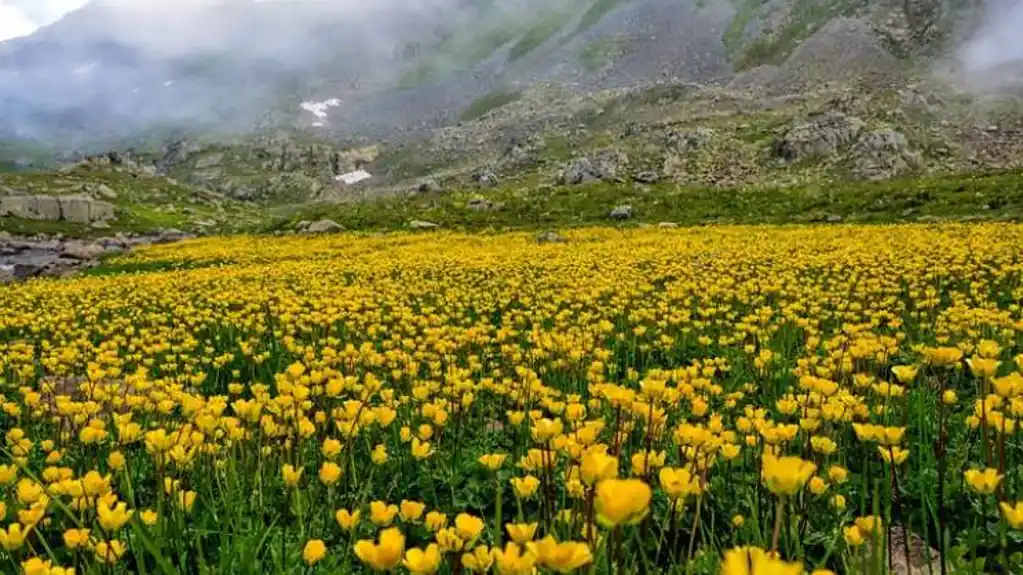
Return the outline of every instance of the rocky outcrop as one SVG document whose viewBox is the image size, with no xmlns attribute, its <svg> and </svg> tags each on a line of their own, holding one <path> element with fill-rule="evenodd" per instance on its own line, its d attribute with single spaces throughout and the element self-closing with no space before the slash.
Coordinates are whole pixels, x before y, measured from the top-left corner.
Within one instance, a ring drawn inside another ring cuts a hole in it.
<svg viewBox="0 0 1023 575">
<path fill-rule="evenodd" d="M 921 160 L 920 155 L 912 150 L 904 134 L 895 130 L 885 129 L 865 133 L 859 138 L 853 151 L 853 169 L 857 177 L 868 180 L 876 180 L 887 179 L 903 175 L 919 167 Z"/>
<path fill-rule="evenodd" d="M 116 218 L 114 205 L 101 200 L 97 200 L 84 196 L 76 196 L 23 195 L 25 196 L 11 196 L 0 198 L 0 216 L 12 217 L 24 219 L 47 221 L 65 221 L 83 223 L 111 220 Z"/>
<path fill-rule="evenodd" d="M 795 161 L 832 156 L 856 141 L 864 127 L 864 123 L 857 118 L 848 116 L 839 112 L 828 112 L 815 117 L 788 130 L 775 144 L 775 154 L 788 161 Z"/>
<path fill-rule="evenodd" d="M 592 157 L 581 157 L 574 160 L 563 171 L 560 178 L 561 182 L 566 185 L 577 185 L 597 181 L 617 181 L 619 169 L 628 164 L 628 156 L 619 150 L 611 149 L 602 151 Z"/>
<path fill-rule="evenodd" d="M 305 226 L 302 231 L 305 233 L 315 234 L 345 231 L 345 227 L 330 219 L 322 219 Z"/>
<path fill-rule="evenodd" d="M 104 255 L 122 252 L 137 246 L 176 241 L 192 236 L 173 230 L 169 230 L 153 235 L 119 234 L 115 236 L 93 240 L 66 239 L 42 234 L 32 237 L 15 237 L 0 231 L 0 283 L 23 280 L 35 277 L 64 277 L 95 266 Z"/>
</svg>

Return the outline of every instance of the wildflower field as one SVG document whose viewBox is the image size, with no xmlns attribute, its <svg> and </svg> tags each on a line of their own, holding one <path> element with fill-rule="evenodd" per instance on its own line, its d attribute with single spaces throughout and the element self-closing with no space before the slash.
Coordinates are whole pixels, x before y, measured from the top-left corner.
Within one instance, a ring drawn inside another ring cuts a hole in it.
<svg viewBox="0 0 1023 575">
<path fill-rule="evenodd" d="M 368 236 L 214 238 L 153 247 L 106 262 L 106 274 L 0 287 L 0 432 L 0 569 L 4 573 L 444 573 L 667 573 L 741 575 L 1023 572 L 1023 337 L 1023 225 L 941 225 L 574 230 L 565 244 L 537 244 L 532 235 L 435 233 Z"/>
</svg>

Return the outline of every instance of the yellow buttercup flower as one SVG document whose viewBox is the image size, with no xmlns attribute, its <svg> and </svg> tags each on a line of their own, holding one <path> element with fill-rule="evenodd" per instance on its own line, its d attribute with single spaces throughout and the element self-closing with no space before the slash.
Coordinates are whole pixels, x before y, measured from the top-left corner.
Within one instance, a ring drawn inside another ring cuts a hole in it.
<svg viewBox="0 0 1023 575">
<path fill-rule="evenodd" d="M 790 496 L 800 492 L 816 471 L 816 465 L 796 457 L 786 457 L 778 458 L 765 454 L 762 460 L 762 477 L 765 484 L 773 494 L 783 496 Z"/>
<path fill-rule="evenodd" d="M 576 542 L 557 542 L 553 537 L 549 536 L 526 546 L 536 557 L 536 563 L 540 566 L 559 573 L 569 573 L 593 562 L 593 557 L 589 547 L 586 543 Z"/>
<path fill-rule="evenodd" d="M 773 556 L 762 549 L 755 547 L 738 547 L 725 552 L 719 575 L 758 575 L 762 574 L 781 575 L 802 575 L 804 571 L 803 564 L 796 562 L 786 562 Z"/>
<path fill-rule="evenodd" d="M 302 556 L 306 564 L 311 566 L 314 565 L 326 557 L 327 551 L 326 546 L 322 540 L 314 539 L 309 541 L 304 545 Z"/>
<path fill-rule="evenodd" d="M 600 481 L 596 489 L 595 507 L 598 521 L 606 527 L 612 527 L 622 524 L 634 524 L 643 519 L 649 510 L 649 506 L 652 495 L 651 489 L 645 482 L 635 479 L 618 480 L 614 479 Z"/>
<path fill-rule="evenodd" d="M 285 464 L 282 468 L 282 477 L 286 486 L 291 487 L 296 487 L 300 480 L 304 470 L 300 468 L 296 470 L 291 464 Z"/>
<path fill-rule="evenodd" d="M 537 561 L 537 557 L 533 552 L 526 549 L 513 542 L 508 542 L 503 550 L 496 549 L 492 550 L 495 570 L 498 575 L 532 575 Z"/>
<path fill-rule="evenodd" d="M 504 454 L 488 454 L 480 457 L 478 461 L 481 464 L 489 470 L 494 471 L 501 467 L 507 456 Z"/>
<path fill-rule="evenodd" d="M 413 522 L 418 521 L 422 516 L 425 511 L 426 505 L 421 502 L 403 500 L 400 504 L 400 516 L 404 521 Z"/>
<path fill-rule="evenodd" d="M 436 572 L 439 568 L 441 563 L 442 557 L 440 550 L 437 544 L 431 544 L 424 550 L 417 548 L 406 551 L 402 564 L 414 575 L 429 575 Z"/>
<path fill-rule="evenodd" d="M 891 369 L 892 372 L 901 384 L 909 384 L 916 378 L 918 370 L 918 366 L 899 365 L 901 366 L 896 366 Z"/>
<path fill-rule="evenodd" d="M 474 548 L 470 553 L 466 553 L 462 555 L 461 559 L 463 567 L 474 573 L 485 573 L 489 571 L 494 561 L 494 556 L 486 545 L 481 545 Z"/>
<path fill-rule="evenodd" d="M 538 523 L 518 524 L 508 523 L 505 526 L 511 540 L 523 546 L 534 538 L 538 527 Z"/>
<path fill-rule="evenodd" d="M 605 453 L 598 451 L 592 451 L 585 454 L 582 459 L 581 468 L 581 479 L 585 485 L 591 486 L 602 480 L 614 478 L 618 476 L 618 459 Z"/>
<path fill-rule="evenodd" d="M 435 532 L 445 527 L 448 522 L 448 517 L 443 513 L 436 511 L 432 511 L 427 514 L 424 522 L 427 528 Z"/>
<path fill-rule="evenodd" d="M 673 500 L 687 497 L 691 495 L 699 494 L 701 489 L 698 478 L 693 476 L 689 470 L 684 468 L 676 468 L 664 467 L 659 472 L 659 476 L 660 486 L 667 496 Z"/>
<path fill-rule="evenodd" d="M 96 507 L 97 513 L 97 517 L 101 525 L 106 532 L 114 532 L 118 530 L 131 519 L 133 512 L 127 510 L 125 503 L 121 502 L 113 506 L 109 506 L 100 501 Z"/>
<path fill-rule="evenodd" d="M 5 550 L 10 552 L 19 549 L 23 545 L 28 534 L 29 530 L 24 528 L 20 523 L 12 523 L 5 529 L 0 528 L 0 545 Z"/>
<path fill-rule="evenodd" d="M 319 471 L 319 481 L 325 485 L 334 485 L 341 477 L 343 472 L 340 466 L 330 461 L 326 461 L 322 465 Z"/>
<path fill-rule="evenodd" d="M 513 478 L 510 480 L 515 494 L 519 499 L 529 499 L 535 494 L 540 484 L 539 479 L 531 475 L 528 475 L 522 478 Z"/>
<path fill-rule="evenodd" d="M 122 541 L 116 540 L 110 541 L 101 541 L 94 546 L 94 553 L 97 561 L 106 564 L 114 564 L 122 557 L 127 550 L 126 546 Z"/>
<path fill-rule="evenodd" d="M 405 537 L 398 528 L 392 527 L 382 531 L 379 536 L 379 543 L 371 540 L 360 540 L 354 546 L 354 552 L 361 561 L 377 571 L 389 571 L 395 568 L 403 558 L 405 541 Z"/>
<path fill-rule="evenodd" d="M 338 509 L 335 513 L 335 520 L 338 524 L 340 528 L 346 531 L 350 531 L 355 528 L 358 524 L 360 516 L 360 510 L 355 510 L 351 512 L 345 509 Z"/>
<path fill-rule="evenodd" d="M 398 505 L 388 504 L 382 501 L 374 501 L 370 503 L 370 521 L 379 527 L 385 527 L 391 524 L 394 518 L 399 511 Z"/>
<path fill-rule="evenodd" d="M 964 472 L 964 477 L 966 482 L 970 489 L 979 494 L 986 495 L 994 493 L 1003 476 L 995 469 L 988 468 L 983 470 L 971 469 Z"/>
<path fill-rule="evenodd" d="M 1001 502 L 999 505 L 1003 516 L 1008 524 L 1015 530 L 1023 530 L 1023 501 L 1017 501 L 1014 505 L 1007 502 Z"/>
<path fill-rule="evenodd" d="M 454 525 L 456 532 L 460 538 L 471 544 L 482 532 L 485 526 L 484 522 L 479 518 L 469 514 L 461 513 L 455 517 Z"/>
</svg>

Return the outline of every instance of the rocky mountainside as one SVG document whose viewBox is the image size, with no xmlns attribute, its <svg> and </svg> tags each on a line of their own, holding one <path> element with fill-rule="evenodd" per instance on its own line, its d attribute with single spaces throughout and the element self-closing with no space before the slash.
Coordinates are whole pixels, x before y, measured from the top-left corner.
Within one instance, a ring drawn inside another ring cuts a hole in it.
<svg viewBox="0 0 1023 575">
<path fill-rule="evenodd" d="M 0 177 L 0 194 L 7 207 L 0 228 L 23 230 L 59 228 L 91 233 L 105 225 L 124 232 L 173 227 L 196 233 L 238 229 L 307 211 L 308 207 L 390 198 L 432 198 L 449 191 L 473 190 L 472 211 L 499 211 L 505 196 L 528 197 L 600 183 L 616 187 L 624 201 L 655 187 L 694 186 L 720 189 L 930 176 L 1017 168 L 1023 157 L 1023 115 L 1012 91 L 968 90 L 956 75 L 936 75 L 937 62 L 976 28 L 984 4 L 963 0 L 862 1 L 858 0 L 581 0 L 497 2 L 437 0 L 429 19 L 386 2 L 364 14 L 315 12 L 313 1 L 288 3 L 291 25 L 305 34 L 315 22 L 317 31 L 293 58 L 285 44 L 261 46 L 253 32 L 284 16 L 280 4 L 236 0 L 205 8 L 208 20 L 231 15 L 236 21 L 200 51 L 168 54 L 132 35 L 109 41 L 110 7 L 96 3 L 31 37 L 0 46 L 0 71 L 17 68 L 18 82 L 0 84 L 7 130 L 55 129 L 79 136 L 123 137 L 146 124 L 146 138 L 120 139 L 113 152 L 64 154 L 58 172 L 24 172 L 41 148 L 6 144 L 0 163 L 18 171 Z M 49 74 L 31 75 L 34 61 L 62 71 L 85 56 L 96 57 L 96 67 L 70 72 L 88 90 L 61 92 L 67 100 L 17 100 L 10 94 L 46 93 Z M 131 105 L 148 105 L 155 117 L 108 112 L 124 79 L 150 82 Z M 113 205 L 112 217 L 65 218 L 63 204 L 80 197 Z M 227 88 L 239 97 L 227 106 L 237 120 L 190 116 L 180 105 L 195 104 L 208 114 Z M 253 111 L 283 113 L 263 124 L 247 124 Z M 1002 62 L 988 77 L 1006 78 L 1013 62 Z M 251 90 L 237 90 L 246 74 L 261 81 Z M 167 114 L 176 109 L 184 115 L 176 125 Z M 99 185 L 113 191 L 117 199 L 104 198 Z M 371 51 L 365 37 L 378 34 Z M 217 130 L 199 128 L 208 119 Z"/>
</svg>

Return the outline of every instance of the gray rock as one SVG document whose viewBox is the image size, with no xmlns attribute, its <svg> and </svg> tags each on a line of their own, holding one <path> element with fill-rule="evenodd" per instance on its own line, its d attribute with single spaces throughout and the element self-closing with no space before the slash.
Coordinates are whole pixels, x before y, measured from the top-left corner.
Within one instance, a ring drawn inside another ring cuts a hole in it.
<svg viewBox="0 0 1023 575">
<path fill-rule="evenodd" d="M 648 184 L 654 184 L 660 180 L 660 174 L 656 171 L 643 171 L 636 174 L 634 178 L 636 182 Z"/>
<path fill-rule="evenodd" d="M 91 223 L 90 227 L 94 229 L 108 229 L 111 227 L 110 224 L 103 220 L 99 220 Z"/>
<path fill-rule="evenodd" d="M 473 179 L 480 187 L 487 188 L 498 185 L 500 180 L 494 172 L 488 169 L 484 169 L 474 174 Z"/>
<path fill-rule="evenodd" d="M 673 222 L 660 222 L 658 225 L 659 228 L 666 229 L 674 229 L 679 227 L 677 223 Z"/>
<path fill-rule="evenodd" d="M 419 220 L 411 220 L 408 225 L 412 229 L 431 229 L 438 228 L 439 224 L 431 222 Z"/>
<path fill-rule="evenodd" d="M 669 147 L 679 152 L 687 153 L 691 153 L 703 148 L 711 144 L 716 136 L 716 132 L 710 128 L 700 127 L 690 131 L 678 132 L 670 132 L 667 136 L 667 143 Z"/>
<path fill-rule="evenodd" d="M 837 112 L 828 112 L 813 118 L 788 130 L 775 144 L 775 153 L 787 161 L 794 161 L 831 156 L 855 142 L 864 128 L 864 124 L 860 119 Z"/>
<path fill-rule="evenodd" d="M 311 224 L 312 223 L 306 220 L 302 220 L 297 223 L 294 227 L 295 230 L 300 231 L 306 230 Z"/>
<path fill-rule="evenodd" d="M 440 192 L 442 188 L 436 180 L 432 178 L 427 178 L 420 183 L 417 189 L 421 193 L 427 193 Z"/>
<path fill-rule="evenodd" d="M 115 209 L 113 205 L 107 202 L 93 199 L 82 196 L 62 196 L 58 198 L 61 215 L 61 219 L 68 221 L 82 223 L 114 219 L 115 215 Z"/>
<path fill-rule="evenodd" d="M 108 200 L 112 200 L 117 198 L 118 196 L 117 192 L 108 186 L 104 184 L 100 184 L 95 187 L 95 193 L 100 197 Z"/>
<path fill-rule="evenodd" d="M 471 198 L 466 204 L 466 208 L 475 211 L 485 212 L 488 211 L 498 211 L 503 208 L 503 204 L 492 202 L 489 200 L 482 198 Z"/>
<path fill-rule="evenodd" d="M 626 220 L 632 218 L 634 211 L 631 205 L 624 204 L 617 206 L 610 212 L 609 217 L 616 220 Z"/>
<path fill-rule="evenodd" d="M 590 158 L 583 157 L 572 161 L 566 169 L 562 172 L 561 181 L 566 185 L 577 185 L 599 180 L 614 180 L 617 176 L 617 167 L 612 163 L 606 160 L 598 159 L 591 160 Z"/>
<path fill-rule="evenodd" d="M 546 231 L 537 236 L 536 241 L 539 243 L 567 243 L 568 240 L 564 237 L 553 231 Z"/>
<path fill-rule="evenodd" d="M 58 196 L 36 195 L 7 197 L 0 199 L 0 216 L 7 216 L 25 219 L 48 221 L 58 221 L 63 220 L 84 223 L 101 220 L 115 219 L 115 209 L 113 205 L 106 202 L 82 196 Z"/>
<path fill-rule="evenodd" d="M 909 172 L 919 167 L 921 162 L 919 154 L 911 150 L 905 135 L 897 131 L 888 129 L 869 132 L 862 135 L 859 139 L 853 151 L 854 172 L 862 179 L 871 180 L 889 179 Z"/>
<path fill-rule="evenodd" d="M 4 284 L 13 282 L 17 279 L 14 273 L 14 266 L 10 265 L 0 264 L 0 284 Z"/>
<path fill-rule="evenodd" d="M 61 256 L 77 260 L 88 260 L 97 258 L 105 252 L 104 246 L 93 243 L 89 243 L 77 241 L 72 241 L 64 244 Z"/>
<path fill-rule="evenodd" d="M 345 229 L 343 226 L 332 220 L 328 219 L 322 219 L 308 225 L 303 231 L 310 234 L 319 233 L 324 233 L 344 231 Z"/>
<path fill-rule="evenodd" d="M 826 218 L 826 222 L 831 223 L 838 223 L 843 221 L 843 216 L 835 214 L 831 214 L 833 215 L 828 215 Z"/>
</svg>

